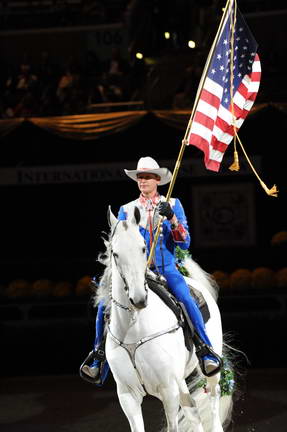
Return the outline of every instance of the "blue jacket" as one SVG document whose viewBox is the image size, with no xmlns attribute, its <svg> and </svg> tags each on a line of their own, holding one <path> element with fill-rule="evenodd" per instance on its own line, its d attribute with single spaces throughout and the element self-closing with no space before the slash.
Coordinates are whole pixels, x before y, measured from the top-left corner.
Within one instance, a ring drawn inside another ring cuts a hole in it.
<svg viewBox="0 0 287 432">
<path fill-rule="evenodd" d="M 162 236 L 160 235 L 158 239 L 155 252 L 156 262 L 156 266 L 168 265 L 175 262 L 175 249 L 177 245 L 183 249 L 188 249 L 190 244 L 190 236 L 187 222 L 184 210 L 179 199 L 175 198 L 171 198 L 169 202 L 175 214 L 179 224 L 177 228 L 173 230 L 171 228 L 171 223 L 165 219 L 164 220 L 162 226 Z M 147 248 L 147 254 L 149 257 L 150 249 L 150 234 L 148 216 L 148 212 L 138 198 L 120 207 L 118 215 L 118 220 L 126 220 L 128 216 L 134 214 L 134 206 L 138 207 L 141 215 L 141 219 L 139 225 L 139 229 L 146 242 Z M 155 235 L 159 218 L 159 216 L 156 206 L 152 216 L 153 236 Z M 165 201 L 165 197 L 161 196 L 161 200 Z"/>
</svg>

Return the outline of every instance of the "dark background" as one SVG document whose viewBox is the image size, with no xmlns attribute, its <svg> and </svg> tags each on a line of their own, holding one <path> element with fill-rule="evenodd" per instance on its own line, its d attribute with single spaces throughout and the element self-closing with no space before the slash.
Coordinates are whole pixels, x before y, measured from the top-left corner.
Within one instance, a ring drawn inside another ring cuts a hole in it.
<svg viewBox="0 0 287 432">
<path fill-rule="evenodd" d="M 103 269 L 97 261 L 98 252 L 103 251 L 102 231 L 108 231 L 106 215 L 108 205 L 112 205 L 112 210 L 116 214 L 121 204 L 137 197 L 137 185 L 129 179 L 118 182 L 64 185 L 1 186 L 2 207 L 1 220 L 1 281 L 3 285 L 14 279 L 21 278 L 28 280 L 47 279 L 57 281 L 66 280 L 74 284 L 84 275 L 100 275 Z M 94 311 L 89 304 L 89 297 L 70 296 L 59 299 L 3 299 L 1 333 L 5 356 L 0 358 L 2 363 L 1 374 L 8 375 L 66 373 L 76 373 L 79 365 L 92 346 L 94 334 Z M 231 272 L 239 268 L 253 269 L 263 266 L 277 270 L 285 266 L 286 256 L 284 250 L 279 251 L 271 247 L 271 236 L 286 227 L 285 187 L 286 183 L 283 165 L 286 159 L 282 150 L 280 158 L 271 144 L 274 126 L 284 137 L 285 123 L 274 109 L 246 122 L 242 129 L 241 137 L 255 145 L 250 154 L 260 154 L 262 158 L 262 172 L 268 186 L 276 183 L 280 192 L 278 198 L 268 197 L 252 174 L 241 177 L 234 175 L 228 182 L 250 182 L 254 184 L 256 215 L 256 244 L 250 247 L 190 248 L 194 258 L 205 270 L 212 272 L 219 270 Z M 123 133 L 91 143 L 73 142 L 54 137 L 27 123 L 2 141 L 1 151 L 10 165 L 23 162 L 28 165 L 98 162 L 123 161 L 123 169 L 128 159 L 136 166 L 139 155 L 151 155 L 160 161 L 162 156 L 176 160 L 182 134 L 150 117 L 145 119 L 137 126 Z M 286 295 L 275 288 L 254 293 L 251 287 L 246 287 L 240 292 L 231 294 L 222 290 L 219 303 L 222 313 L 224 330 L 232 335 L 233 345 L 247 353 L 253 367 L 281 367 L 285 365 L 284 357 L 278 354 L 281 344 L 282 330 L 286 324 Z M 186 210 L 192 237 L 193 231 L 191 196 L 192 186 L 198 184 L 212 185 L 226 183 L 219 173 L 218 177 L 198 179 L 178 179 L 175 186 L 173 196 L 179 196 Z M 203 159 L 196 149 L 187 147 L 185 155 Z M 271 126 L 258 137 L 262 122 Z M 271 340 L 276 349 L 270 351 L 269 344 Z"/>
<path fill-rule="evenodd" d="M 1 318 L 0 330 L 2 343 L 1 375 L 8 376 L 61 373 L 76 373 L 80 364 L 92 346 L 94 331 L 94 312 L 89 304 L 89 297 L 77 297 L 38 299 L 29 298 L 7 299 L 3 293 L 10 281 L 20 278 L 32 281 L 37 279 L 66 280 L 74 284 L 84 275 L 99 275 L 102 269 L 97 260 L 98 253 L 104 249 L 100 233 L 108 230 L 106 214 L 109 204 L 116 215 L 120 205 L 137 197 L 136 184 L 127 178 L 117 182 L 20 186 L 1 186 L 0 248 Z M 240 136 L 250 156 L 261 156 L 261 177 L 269 188 L 275 183 L 279 190 L 278 198 L 270 197 L 264 192 L 253 174 L 225 176 L 221 174 L 192 179 L 178 178 L 172 195 L 180 197 L 186 211 L 192 238 L 194 233 L 191 193 L 193 186 L 248 182 L 254 184 L 255 228 L 256 245 L 249 247 L 220 247 L 204 248 L 191 246 L 192 255 L 208 273 L 220 270 L 231 272 L 238 268 L 254 268 L 264 266 L 277 270 L 286 266 L 286 250 L 271 248 L 271 237 L 278 232 L 286 229 L 286 113 L 270 105 L 258 113 L 248 117 L 240 130 Z M 25 121 L 15 130 L 0 139 L 0 167 L 84 164 L 120 162 L 135 166 L 139 157 L 150 155 L 159 161 L 169 159 L 176 161 L 184 132 L 162 123 L 152 115 L 148 115 L 138 124 L 123 132 L 90 142 L 67 140 L 44 131 Z M 283 330 L 286 325 L 286 295 L 275 289 L 255 293 L 250 286 L 241 293 L 222 293 L 220 300 L 224 329 L 233 335 L 235 346 L 246 351 L 253 367 L 285 366 L 285 361 L 281 351 Z M 258 95 L 258 102 L 286 102 L 283 87 L 281 95 L 277 88 L 285 84 L 281 80 L 282 68 L 281 63 L 278 71 L 262 77 L 262 97 Z M 257 9 L 251 10 L 251 2 L 242 2 L 242 11 L 258 14 L 252 19 L 262 41 L 261 48 L 262 57 L 268 59 L 271 47 L 263 40 L 264 25 L 260 24 L 260 13 L 266 10 L 265 2 Z M 202 160 L 202 154 L 198 149 L 188 147 L 183 157 Z M 152 44 L 147 38 L 146 47 L 156 47 L 150 56 L 162 55 L 162 45 L 154 39 Z M 13 21 L 11 15 L 4 31 L 19 30 L 24 21 Z M 170 108 L 165 99 L 157 97 L 149 108 Z M 116 16 L 122 17 L 126 4 L 120 6 L 121 14 L 114 12 L 112 22 L 117 22 Z M 133 38 L 143 44 L 147 34 L 139 35 Z M 193 2 L 192 17 L 198 13 L 198 2 Z M 136 27 L 136 19 L 129 29 L 131 39 Z M 213 2 L 202 2 L 199 8 L 210 7 Z M 68 25 L 59 21 L 51 29 Z M 204 35 L 209 39 L 214 23 Z M 153 11 L 157 2 L 146 2 Z M 36 29 L 35 20 L 25 25 Z M 11 52 L 6 56 L 7 64 L 11 61 Z M 275 33 L 283 39 L 283 30 Z M 275 87 L 273 94 L 269 86 L 272 82 Z M 166 70 L 159 76 L 159 86 Z M 232 156 L 231 149 L 226 152 L 226 157 Z M 173 14 L 180 21 L 181 13 Z M 21 63 L 21 59 L 14 57 L 13 61 Z M 178 41 L 183 36 L 178 30 Z M 270 68 L 268 61 L 262 67 Z M 38 42 L 34 38 L 33 49 Z M 158 28 L 153 26 L 155 36 Z M 159 19 L 158 13 L 151 15 Z M 184 9 L 185 2 L 179 2 Z M 281 48 L 278 41 L 276 48 Z"/>
</svg>

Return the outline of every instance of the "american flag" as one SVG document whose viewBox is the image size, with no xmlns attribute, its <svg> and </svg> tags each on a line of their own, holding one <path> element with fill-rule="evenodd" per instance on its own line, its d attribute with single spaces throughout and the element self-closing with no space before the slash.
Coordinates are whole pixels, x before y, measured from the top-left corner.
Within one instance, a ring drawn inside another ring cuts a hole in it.
<svg viewBox="0 0 287 432">
<path fill-rule="evenodd" d="M 221 34 L 215 47 L 199 97 L 193 120 L 188 135 L 187 143 L 196 146 L 204 152 L 204 158 L 206 169 L 218 171 L 225 152 L 235 133 L 239 129 L 254 103 L 259 87 L 261 75 L 261 68 L 257 49 L 258 45 L 250 31 L 241 13 L 235 5 L 236 1 L 232 1 L 227 13 Z M 233 98 L 231 97 L 231 66 L 233 62 Z M 233 32 L 231 24 L 234 20 L 234 13 L 236 20 Z M 233 51 L 233 59 L 230 57 Z M 232 37 L 233 39 L 233 50 L 232 47 Z M 231 103 L 233 99 L 233 108 Z"/>
</svg>

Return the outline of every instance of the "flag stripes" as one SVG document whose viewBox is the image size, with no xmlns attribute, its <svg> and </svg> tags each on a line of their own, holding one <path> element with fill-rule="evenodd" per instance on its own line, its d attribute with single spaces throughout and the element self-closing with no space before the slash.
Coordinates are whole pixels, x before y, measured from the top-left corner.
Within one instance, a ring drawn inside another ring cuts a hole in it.
<svg viewBox="0 0 287 432">
<path fill-rule="evenodd" d="M 261 69 L 260 60 L 257 52 L 257 44 L 238 9 L 235 11 L 233 1 L 228 16 L 216 47 L 200 93 L 198 102 L 188 136 L 188 143 L 195 146 L 203 151 L 206 168 L 218 172 L 225 151 L 250 111 L 256 98 L 259 88 L 261 76 Z M 236 22 L 234 36 L 234 43 L 235 49 L 233 53 L 228 48 L 232 36 L 231 31 L 230 16 L 236 11 Z M 230 65 L 231 55 L 233 55 L 233 98 L 231 101 L 231 76 Z"/>
</svg>

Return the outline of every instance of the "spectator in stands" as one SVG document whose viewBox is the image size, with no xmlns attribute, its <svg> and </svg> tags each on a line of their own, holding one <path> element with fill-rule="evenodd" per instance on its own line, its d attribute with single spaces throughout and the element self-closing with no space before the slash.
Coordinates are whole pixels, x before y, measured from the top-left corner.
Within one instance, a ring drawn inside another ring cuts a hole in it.
<svg viewBox="0 0 287 432">
<path fill-rule="evenodd" d="M 124 59 L 118 47 L 113 47 L 112 51 L 111 56 L 107 61 L 103 63 L 103 74 L 102 79 L 109 89 L 110 97 L 112 99 L 123 100 L 127 100 L 127 86 L 128 82 L 127 82 L 129 71 L 129 65 L 128 61 Z"/>
<path fill-rule="evenodd" d="M 23 62 L 20 66 L 20 72 L 17 78 L 16 83 L 16 88 L 21 90 L 25 90 L 32 89 L 37 84 L 38 78 L 36 74 L 31 71 L 31 66 L 28 62 Z"/>
<path fill-rule="evenodd" d="M 179 84 L 174 97 L 173 106 L 174 109 L 183 109 L 192 107 L 194 101 L 200 78 L 201 74 L 201 69 L 198 65 L 194 64 L 195 65 L 190 65 L 186 67 L 185 72 Z"/>
</svg>

